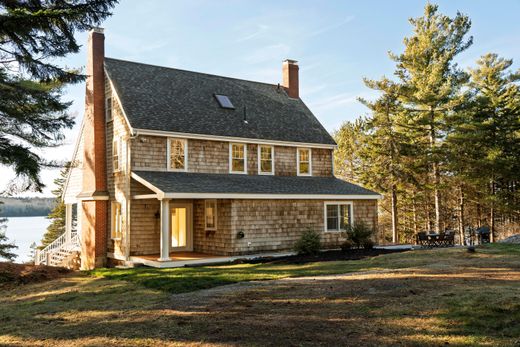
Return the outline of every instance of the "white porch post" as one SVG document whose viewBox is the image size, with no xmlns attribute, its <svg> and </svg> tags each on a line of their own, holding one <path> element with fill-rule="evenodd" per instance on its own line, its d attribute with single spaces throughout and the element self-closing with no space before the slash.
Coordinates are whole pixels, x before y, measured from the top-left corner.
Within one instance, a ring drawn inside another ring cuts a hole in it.
<svg viewBox="0 0 520 347">
<path fill-rule="evenodd" d="M 72 232 L 72 204 L 66 204 L 65 207 L 66 207 L 65 212 L 65 228 L 66 240 L 66 244 L 68 244 L 71 242 Z"/>
<path fill-rule="evenodd" d="M 169 199 L 161 199 L 161 211 L 160 216 L 161 220 L 160 225 L 161 231 L 160 248 L 160 256 L 159 261 L 170 261 L 169 255 L 170 251 L 170 208 Z"/>
</svg>

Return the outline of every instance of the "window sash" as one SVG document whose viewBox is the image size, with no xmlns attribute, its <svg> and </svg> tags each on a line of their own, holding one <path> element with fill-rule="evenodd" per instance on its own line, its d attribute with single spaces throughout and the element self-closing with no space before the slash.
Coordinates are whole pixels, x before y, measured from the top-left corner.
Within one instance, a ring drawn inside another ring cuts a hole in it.
<svg viewBox="0 0 520 347">
<path fill-rule="evenodd" d="M 246 151 L 245 144 L 232 144 L 231 147 L 231 171 L 234 172 L 246 172 Z"/>
<path fill-rule="evenodd" d="M 108 121 L 112 120 L 113 116 L 113 104 L 112 97 L 107 97 L 105 100 L 105 113 L 106 121 Z"/>
<path fill-rule="evenodd" d="M 311 171 L 310 164 L 310 158 L 311 154 L 310 149 L 298 149 L 298 171 L 299 175 L 310 175 Z"/>
<path fill-rule="evenodd" d="M 170 139 L 170 161 L 169 168 L 175 170 L 186 170 L 186 150 L 187 145 L 185 140 L 175 139 Z"/>
<path fill-rule="evenodd" d="M 352 204 L 326 204 L 326 231 L 345 231 L 348 225 L 351 225 L 352 221 Z"/>
<path fill-rule="evenodd" d="M 259 159 L 260 163 L 259 168 L 260 173 L 272 173 L 273 171 L 273 147 L 269 146 L 259 146 Z"/>
<path fill-rule="evenodd" d="M 112 152 L 113 156 L 113 171 L 115 172 L 120 171 L 121 167 L 120 159 L 121 145 L 121 141 L 117 139 L 116 138 L 113 142 Z"/>
<path fill-rule="evenodd" d="M 214 230 L 216 229 L 217 217 L 217 205 L 216 200 L 206 200 L 205 203 L 205 229 L 208 230 Z"/>
<path fill-rule="evenodd" d="M 122 235 L 122 219 L 121 208 L 121 204 L 117 202 L 113 202 L 115 203 L 112 203 L 112 223 L 111 238 L 114 239 L 120 239 Z"/>
</svg>

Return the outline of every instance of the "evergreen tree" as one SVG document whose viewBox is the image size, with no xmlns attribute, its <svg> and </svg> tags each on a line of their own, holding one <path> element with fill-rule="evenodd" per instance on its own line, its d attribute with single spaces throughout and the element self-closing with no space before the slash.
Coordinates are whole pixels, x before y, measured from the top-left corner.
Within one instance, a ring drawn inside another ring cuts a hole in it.
<svg viewBox="0 0 520 347">
<path fill-rule="evenodd" d="M 17 246 L 12 243 L 8 242 L 8 239 L 5 233 L 7 218 L 0 218 L 0 258 L 6 259 L 12 261 L 18 256 L 11 251 L 17 248 L 19 247 Z M 4 203 L 0 202 L 0 209 L 2 204 Z"/>
<path fill-rule="evenodd" d="M 520 112 L 520 74 L 507 71 L 512 66 L 512 60 L 500 58 L 495 54 L 486 54 L 477 61 L 477 66 L 470 70 L 471 79 L 469 84 L 468 105 L 455 120 L 457 125 L 448 138 L 455 153 L 454 164 L 461 175 L 479 191 L 490 211 L 489 222 L 491 229 L 491 237 L 494 238 L 496 213 L 497 209 L 505 213 L 517 213 L 520 209 L 520 199 L 518 190 L 520 166 Z"/>
<path fill-rule="evenodd" d="M 51 223 L 48 227 L 46 232 L 43 236 L 41 243 L 41 248 L 43 248 L 52 242 L 60 236 L 66 231 L 66 208 L 65 204 L 63 200 L 63 196 L 64 188 L 66 181 L 70 168 L 70 163 L 60 172 L 60 176 L 53 181 L 57 188 L 52 192 L 55 197 L 55 204 L 53 209 L 47 217 L 47 218 L 51 220 Z"/>
<path fill-rule="evenodd" d="M 430 186 L 433 190 L 435 213 L 434 227 L 437 232 L 441 232 L 441 197 L 443 166 L 446 158 L 442 144 L 450 125 L 447 120 L 451 111 L 462 103 L 461 90 L 468 79 L 467 74 L 460 70 L 454 62 L 455 57 L 469 47 L 472 43 L 472 38 L 464 39 L 471 26 L 469 18 L 459 13 L 453 18 L 438 13 L 438 5 L 426 4 L 423 16 L 409 20 L 413 27 L 413 36 L 404 39 L 405 49 L 401 55 L 389 54 L 396 63 L 397 67 L 395 74 L 398 78 L 400 86 L 399 91 L 399 99 L 405 109 L 407 116 L 406 125 L 417 140 L 422 142 L 424 147 L 425 159 L 431 170 Z"/>
<path fill-rule="evenodd" d="M 53 165 L 37 154 L 33 149 L 60 145 L 63 138 L 63 129 L 73 127 L 73 118 L 65 112 L 71 103 L 62 100 L 63 87 L 68 83 L 79 83 L 86 77 L 75 71 L 50 63 L 71 53 L 77 53 L 80 48 L 74 37 L 75 32 L 87 30 L 99 24 L 112 13 L 108 11 L 116 4 L 117 0 L 44 0 L 0 0 L 0 164 L 12 167 L 18 178 L 18 189 L 22 190 L 33 189 L 40 192 L 43 186 L 39 174 L 42 166 Z"/>
<path fill-rule="evenodd" d="M 364 135 L 365 120 L 360 117 L 353 122 L 344 122 L 339 130 L 334 132 L 333 136 L 338 146 L 337 150 L 335 151 L 334 166 L 335 175 L 351 182 L 360 182 L 359 173 L 362 172 L 365 164 L 360 157 L 359 152 L 365 142 Z"/>
</svg>

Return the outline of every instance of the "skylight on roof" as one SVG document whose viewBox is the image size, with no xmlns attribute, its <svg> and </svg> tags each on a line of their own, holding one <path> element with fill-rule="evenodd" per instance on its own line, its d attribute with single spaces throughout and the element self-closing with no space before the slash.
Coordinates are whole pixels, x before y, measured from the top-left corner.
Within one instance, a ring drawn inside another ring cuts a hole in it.
<svg viewBox="0 0 520 347">
<path fill-rule="evenodd" d="M 217 100 L 222 108 L 231 109 L 235 109 L 228 96 L 216 94 L 214 95 Z"/>
</svg>

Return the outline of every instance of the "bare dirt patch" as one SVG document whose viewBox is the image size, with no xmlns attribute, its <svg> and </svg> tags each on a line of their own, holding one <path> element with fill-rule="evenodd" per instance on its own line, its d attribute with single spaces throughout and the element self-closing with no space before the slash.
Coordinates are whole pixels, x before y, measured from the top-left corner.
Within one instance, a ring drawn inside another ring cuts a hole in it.
<svg viewBox="0 0 520 347">
<path fill-rule="evenodd" d="M 70 273 L 72 270 L 60 267 L 53 267 L 42 265 L 37 266 L 28 264 L 20 264 L 8 262 L 0 262 L 0 287 L 4 287 L 22 284 L 36 283 L 50 280 L 60 278 Z"/>
</svg>

